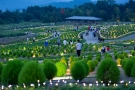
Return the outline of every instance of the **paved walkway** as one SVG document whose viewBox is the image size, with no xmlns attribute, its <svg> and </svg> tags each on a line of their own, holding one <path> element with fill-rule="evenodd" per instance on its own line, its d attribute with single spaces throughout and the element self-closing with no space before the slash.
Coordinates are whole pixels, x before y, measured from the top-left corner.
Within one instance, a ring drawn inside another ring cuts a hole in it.
<svg viewBox="0 0 135 90">
<path fill-rule="evenodd" d="M 87 44 L 92 43 L 93 44 L 98 43 L 98 38 L 96 37 L 94 38 L 92 34 L 92 32 L 89 32 L 87 36 L 85 32 L 83 35 L 83 37 L 86 41 L 86 43 L 89 43 Z M 126 36 L 119 39 L 113 40 L 105 40 L 105 42 L 119 41 L 127 40 L 134 39 L 135 39 L 135 34 L 131 34 L 133 35 Z"/>
<path fill-rule="evenodd" d="M 126 40 L 135 39 L 135 34 L 131 34 L 133 35 L 126 36 L 119 39 L 113 40 L 105 40 L 105 42 L 117 41 L 121 41 Z"/>
<path fill-rule="evenodd" d="M 87 36 L 85 32 L 83 35 L 83 37 L 86 41 L 86 43 L 89 43 L 87 44 L 92 43 L 93 44 L 98 43 L 98 38 L 96 37 L 94 38 L 92 34 L 92 32 L 89 32 Z"/>
</svg>

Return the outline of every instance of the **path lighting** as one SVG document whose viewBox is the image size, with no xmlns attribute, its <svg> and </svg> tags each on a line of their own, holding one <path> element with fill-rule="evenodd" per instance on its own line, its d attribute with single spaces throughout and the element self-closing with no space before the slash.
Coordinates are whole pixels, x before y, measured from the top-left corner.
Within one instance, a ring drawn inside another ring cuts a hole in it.
<svg viewBox="0 0 135 90">
<path fill-rule="evenodd" d="M 83 82 L 83 86 L 86 86 L 85 82 L 84 84 Z"/>
<path fill-rule="evenodd" d="M 72 83 L 69 83 L 70 86 L 72 86 Z"/>
<path fill-rule="evenodd" d="M 92 85 L 90 82 L 89 86 L 91 87 Z"/>
<path fill-rule="evenodd" d="M 46 85 L 45 81 L 43 84 L 44 85 Z"/>
<path fill-rule="evenodd" d="M 1 88 L 3 90 L 4 88 L 3 84 Z"/>
<path fill-rule="evenodd" d="M 34 87 L 34 84 L 30 84 L 31 87 Z"/>
<path fill-rule="evenodd" d="M 58 86 L 58 83 L 54 84 L 57 86 Z"/>
</svg>

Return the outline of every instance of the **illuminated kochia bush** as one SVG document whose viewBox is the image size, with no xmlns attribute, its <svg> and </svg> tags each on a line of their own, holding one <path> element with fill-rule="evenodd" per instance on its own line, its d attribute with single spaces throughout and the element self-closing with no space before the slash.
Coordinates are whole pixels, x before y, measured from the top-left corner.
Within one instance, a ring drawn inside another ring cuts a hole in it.
<svg viewBox="0 0 135 90">
<path fill-rule="evenodd" d="M 18 81 L 21 86 L 24 82 L 25 85 L 30 85 L 31 83 L 37 85 L 37 80 L 39 80 L 41 84 L 42 83 L 45 81 L 45 76 L 43 72 L 43 70 L 39 65 L 37 62 L 33 61 L 30 61 L 26 63 L 22 69 L 19 75 Z"/>
<path fill-rule="evenodd" d="M 102 81 L 106 84 L 110 83 L 108 82 L 111 81 L 111 83 L 117 83 L 119 80 L 120 76 L 120 72 L 117 66 L 116 62 L 115 62 L 110 58 L 106 58 L 103 60 L 102 61 L 97 69 L 97 77 L 96 75 L 97 80 Z"/>
<path fill-rule="evenodd" d="M 44 64 L 43 71 L 44 69 L 44 73 L 46 77 L 46 78 L 50 80 L 51 78 L 52 80 L 54 76 L 55 77 L 57 72 L 57 68 L 53 62 L 49 61 L 48 61 Z"/>
<path fill-rule="evenodd" d="M 57 72 L 56 76 L 61 77 L 59 76 L 63 76 L 67 73 L 66 72 L 67 69 L 65 64 L 61 62 L 57 62 L 56 64 L 57 70 Z"/>
<path fill-rule="evenodd" d="M 23 64 L 20 60 L 14 60 L 12 61 L 8 61 L 6 65 L 4 67 L 2 71 L 1 78 L 2 84 L 6 85 L 10 84 L 13 85 L 18 84 L 18 76 L 22 68 Z"/>
</svg>

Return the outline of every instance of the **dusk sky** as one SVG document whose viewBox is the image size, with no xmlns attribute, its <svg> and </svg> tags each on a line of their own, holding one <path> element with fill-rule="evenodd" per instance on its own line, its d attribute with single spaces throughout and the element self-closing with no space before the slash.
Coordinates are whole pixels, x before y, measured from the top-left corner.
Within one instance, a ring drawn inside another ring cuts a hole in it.
<svg viewBox="0 0 135 90">
<path fill-rule="evenodd" d="M 20 9 L 25 8 L 29 6 L 39 5 L 43 5 L 54 2 L 68 2 L 73 0 L 0 0 L 0 10 L 4 10 L 9 9 L 9 10 L 16 9 Z M 115 0 L 118 2 L 125 2 L 129 0 L 127 0 Z M 97 1 L 95 0 L 90 0 L 93 1 Z"/>
</svg>

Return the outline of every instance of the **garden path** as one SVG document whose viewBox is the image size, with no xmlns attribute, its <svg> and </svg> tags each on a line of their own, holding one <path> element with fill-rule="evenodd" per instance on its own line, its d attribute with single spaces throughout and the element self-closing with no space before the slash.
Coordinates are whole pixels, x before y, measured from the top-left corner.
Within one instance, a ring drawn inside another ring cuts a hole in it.
<svg viewBox="0 0 135 90">
<path fill-rule="evenodd" d="M 85 42 L 89 44 L 90 43 L 94 44 L 97 43 L 98 43 L 98 38 L 96 37 L 94 38 L 92 34 L 93 33 L 89 31 L 87 36 L 85 31 L 84 35 L 83 33 L 83 38 L 87 41 Z"/>
<path fill-rule="evenodd" d="M 83 38 L 87 41 L 85 42 L 89 44 L 90 43 L 94 44 L 97 43 L 98 43 L 98 38 L 96 37 L 94 38 L 91 31 L 90 33 L 89 31 L 88 35 L 86 35 L 86 31 L 83 35 Z M 105 40 L 105 42 L 119 41 L 127 40 L 131 39 L 135 39 L 135 34 L 131 34 L 133 35 L 126 36 L 115 40 Z"/>
<path fill-rule="evenodd" d="M 113 40 L 105 40 L 105 42 L 118 41 L 128 40 L 131 39 L 135 39 L 135 34 L 131 34 L 133 35 L 126 36 L 119 39 Z"/>
</svg>

